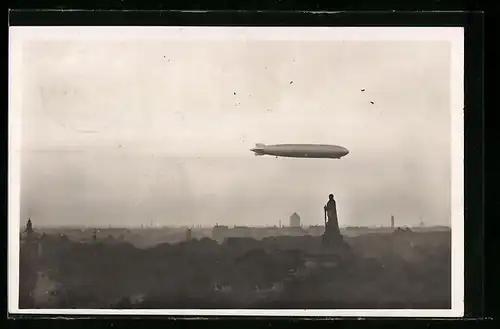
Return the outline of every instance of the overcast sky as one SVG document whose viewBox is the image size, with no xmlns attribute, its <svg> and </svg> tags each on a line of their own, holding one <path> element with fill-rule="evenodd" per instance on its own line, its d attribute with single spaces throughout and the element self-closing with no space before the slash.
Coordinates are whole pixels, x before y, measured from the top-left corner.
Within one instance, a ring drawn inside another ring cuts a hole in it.
<svg viewBox="0 0 500 329">
<path fill-rule="evenodd" d="M 323 223 L 323 207 L 330 192 L 336 196 L 340 225 L 389 225 L 391 213 L 400 225 L 418 225 L 421 215 L 426 224 L 450 225 L 450 43 L 437 41 L 326 41 L 192 40 L 75 40 L 35 41 L 24 44 L 23 57 L 21 220 L 23 224 L 30 215 L 35 225 L 137 225 L 153 223 L 163 225 L 215 224 L 266 225 L 288 224 L 289 216 L 296 211 L 306 225 Z M 256 157 L 249 151 L 256 143 L 314 143 L 342 145 L 351 152 L 341 160 Z"/>
</svg>

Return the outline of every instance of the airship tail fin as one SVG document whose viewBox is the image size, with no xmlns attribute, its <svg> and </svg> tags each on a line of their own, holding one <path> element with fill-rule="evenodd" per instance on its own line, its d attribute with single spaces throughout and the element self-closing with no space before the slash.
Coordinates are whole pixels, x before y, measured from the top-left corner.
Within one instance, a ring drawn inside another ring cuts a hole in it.
<svg viewBox="0 0 500 329">
<path fill-rule="evenodd" d="M 266 145 L 261 143 L 257 143 L 255 146 L 255 148 L 260 149 L 260 148 L 264 148 Z"/>
</svg>

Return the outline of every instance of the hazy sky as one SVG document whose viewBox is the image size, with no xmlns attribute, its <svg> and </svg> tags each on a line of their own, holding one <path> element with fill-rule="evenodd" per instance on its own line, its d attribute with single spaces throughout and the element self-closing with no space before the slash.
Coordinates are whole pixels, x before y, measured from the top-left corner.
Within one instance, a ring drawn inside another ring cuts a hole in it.
<svg viewBox="0 0 500 329">
<path fill-rule="evenodd" d="M 389 225 L 391 213 L 401 225 L 418 224 L 420 215 L 427 224 L 450 224 L 450 44 L 443 41 L 361 41 L 157 40 L 76 40 L 36 41 L 25 43 L 23 57 L 21 222 L 31 216 L 35 225 L 73 224 L 96 225 L 184 224 L 275 225 L 281 220 L 286 225 L 291 214 L 297 212 L 305 224 L 323 224 L 323 205 L 331 192 L 336 196 L 340 225 Z M 249 150 L 256 143 L 317 143 L 342 145 L 351 152 L 340 160 L 255 157 Z"/>
</svg>

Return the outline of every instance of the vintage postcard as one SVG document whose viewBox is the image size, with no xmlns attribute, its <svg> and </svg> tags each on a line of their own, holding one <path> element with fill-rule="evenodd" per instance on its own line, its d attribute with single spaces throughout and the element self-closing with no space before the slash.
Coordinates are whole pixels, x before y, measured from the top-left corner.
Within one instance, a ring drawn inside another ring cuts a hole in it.
<svg viewBox="0 0 500 329">
<path fill-rule="evenodd" d="M 19 314 L 99 314 L 348 316 L 406 316 L 461 317 L 464 310 L 463 64 L 464 34 L 463 28 L 217 27 L 10 27 L 9 59 L 9 226 L 8 290 L 9 312 Z"/>
</svg>

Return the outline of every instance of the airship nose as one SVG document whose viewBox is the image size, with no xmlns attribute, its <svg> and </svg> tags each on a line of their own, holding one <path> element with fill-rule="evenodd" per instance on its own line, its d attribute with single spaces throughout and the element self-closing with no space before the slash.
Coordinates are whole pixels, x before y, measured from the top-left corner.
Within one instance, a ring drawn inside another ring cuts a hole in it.
<svg viewBox="0 0 500 329">
<path fill-rule="evenodd" d="M 345 152 L 344 156 L 345 155 L 349 154 L 349 149 L 348 151 L 345 147 L 344 150 L 344 154 Z"/>
</svg>

